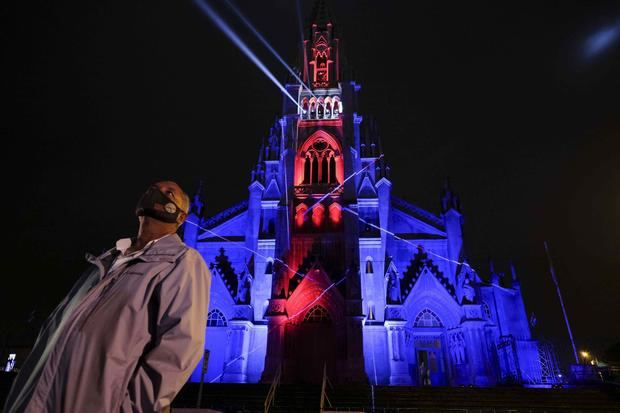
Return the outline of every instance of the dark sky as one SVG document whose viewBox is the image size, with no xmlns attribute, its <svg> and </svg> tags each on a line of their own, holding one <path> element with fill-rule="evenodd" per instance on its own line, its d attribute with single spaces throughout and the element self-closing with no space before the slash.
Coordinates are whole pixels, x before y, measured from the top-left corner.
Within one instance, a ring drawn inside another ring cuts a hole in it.
<svg viewBox="0 0 620 413">
<path fill-rule="evenodd" d="M 447 175 L 462 199 L 466 241 L 473 265 L 486 277 L 488 256 L 493 257 L 499 270 L 508 272 L 508 260 L 513 259 L 519 272 L 527 308 L 537 315 L 536 336 L 553 338 L 563 357 L 570 353 L 566 330 L 544 255 L 543 240 L 549 241 L 578 346 L 600 353 L 620 338 L 620 103 L 620 7 L 617 2 L 487 2 L 417 2 L 336 0 L 331 3 L 346 58 L 363 87 L 363 115 L 375 117 L 380 126 L 386 160 L 392 165 L 393 193 L 438 214 L 442 182 Z M 207 214 L 211 215 L 245 198 L 258 147 L 281 108 L 281 95 L 273 84 L 189 0 L 142 2 L 25 1 L 2 5 L 3 67 L 10 70 L 0 80 L 11 110 L 3 112 L 2 132 L 6 212 L 5 261 L 0 295 L 4 327 L 12 322 L 22 327 L 32 308 L 43 318 L 67 291 L 83 267 L 85 251 L 97 253 L 112 246 L 117 238 L 134 234 L 138 226 L 132 211 L 140 194 L 153 181 L 174 178 L 191 193 L 204 179 Z M 238 1 L 238 6 L 289 63 L 296 64 L 299 32 L 294 1 Z M 282 81 L 285 72 L 228 12 L 224 16 Z M 302 0 L 302 7 L 307 14 L 313 1 Z M 222 2 L 212 2 L 222 12 L 227 11 Z"/>
</svg>

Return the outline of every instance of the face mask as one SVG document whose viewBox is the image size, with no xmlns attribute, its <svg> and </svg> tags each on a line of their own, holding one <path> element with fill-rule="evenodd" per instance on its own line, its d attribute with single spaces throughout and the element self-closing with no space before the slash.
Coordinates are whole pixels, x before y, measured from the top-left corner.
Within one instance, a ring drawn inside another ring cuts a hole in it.
<svg viewBox="0 0 620 413">
<path fill-rule="evenodd" d="M 146 216 L 168 223 L 176 223 L 179 216 L 182 211 L 178 206 L 156 187 L 150 187 L 141 197 L 136 207 L 136 216 Z M 158 204 L 162 206 L 163 210 L 156 209 L 154 205 Z"/>
</svg>

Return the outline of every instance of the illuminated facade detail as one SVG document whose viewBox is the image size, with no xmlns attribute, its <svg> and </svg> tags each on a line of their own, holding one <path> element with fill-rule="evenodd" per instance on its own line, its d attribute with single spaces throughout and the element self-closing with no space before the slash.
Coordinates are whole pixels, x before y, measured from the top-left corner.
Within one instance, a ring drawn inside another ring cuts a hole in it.
<svg viewBox="0 0 620 413">
<path fill-rule="evenodd" d="M 321 382 L 324 364 L 332 382 L 369 382 L 378 384 L 453 385 L 492 386 L 503 382 L 550 384 L 553 380 L 556 365 L 550 348 L 532 339 L 518 278 L 504 280 L 492 267 L 484 279 L 466 263 L 460 201 L 447 184 L 441 196 L 440 214 L 431 213 L 393 195 L 390 173 L 372 117 L 358 115 L 359 84 L 340 75 L 339 40 L 320 0 L 305 42 L 303 78 L 310 91 L 298 84 L 287 84 L 289 94 L 298 96 L 299 106 L 284 99 L 283 113 L 261 144 L 257 165 L 251 172 L 247 199 L 210 218 L 201 218 L 201 205 L 195 200 L 189 218 L 203 227 L 185 226 L 184 241 L 202 254 L 213 275 L 206 346 L 211 352 L 205 380 L 216 382 L 269 382 L 281 367 L 283 382 Z M 200 380 L 200 367 L 196 369 L 191 380 Z M 343 100 L 348 109 L 342 112 Z"/>
<path fill-rule="evenodd" d="M 319 305 L 316 305 L 309 310 L 304 317 L 304 322 L 314 322 L 331 323 L 331 319 L 326 309 Z"/>
<path fill-rule="evenodd" d="M 217 309 L 213 309 L 215 310 L 211 310 L 208 314 L 207 327 L 226 327 L 228 324 L 226 319 L 222 312 Z"/>
<path fill-rule="evenodd" d="M 443 327 L 443 325 L 439 318 L 435 313 L 428 309 L 424 309 L 417 315 L 412 326 L 417 327 Z"/>
<path fill-rule="evenodd" d="M 324 97 L 322 96 L 317 99 L 314 97 L 309 98 L 305 97 L 301 99 L 299 113 L 301 119 L 338 119 L 343 112 L 343 105 L 340 96 L 328 96 Z M 337 90 L 340 94 L 340 89 Z"/>
</svg>

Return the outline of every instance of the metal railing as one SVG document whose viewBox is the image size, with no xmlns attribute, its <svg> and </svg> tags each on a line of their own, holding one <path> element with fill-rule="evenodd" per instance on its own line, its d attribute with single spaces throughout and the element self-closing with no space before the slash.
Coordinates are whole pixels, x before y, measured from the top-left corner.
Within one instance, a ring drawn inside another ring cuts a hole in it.
<svg viewBox="0 0 620 413">
<path fill-rule="evenodd" d="M 264 404 L 264 413 L 268 413 L 275 400 L 276 390 L 280 383 L 282 366 L 280 365 L 277 370 L 272 383 L 270 387 L 266 398 Z"/>
<path fill-rule="evenodd" d="M 331 409 L 332 405 L 327 395 L 326 389 L 328 382 L 331 385 L 327 376 L 326 367 L 326 363 L 324 363 L 323 376 L 321 388 L 320 410 L 321 413 L 324 411 L 325 403 L 326 400 L 330 407 Z"/>
</svg>

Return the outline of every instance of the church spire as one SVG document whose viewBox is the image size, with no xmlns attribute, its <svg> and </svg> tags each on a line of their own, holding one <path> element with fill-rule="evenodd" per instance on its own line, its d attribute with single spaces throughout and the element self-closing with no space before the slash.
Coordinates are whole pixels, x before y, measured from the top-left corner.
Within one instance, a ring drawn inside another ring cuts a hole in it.
<svg viewBox="0 0 620 413">
<path fill-rule="evenodd" d="M 500 274 L 495 271 L 494 263 L 493 260 L 489 257 L 488 263 L 489 267 L 490 279 L 491 284 L 493 284 L 500 285 Z"/>
<path fill-rule="evenodd" d="M 202 218 L 204 203 L 202 199 L 202 195 L 204 184 L 202 178 L 199 182 L 197 189 L 191 202 L 190 203 L 190 211 L 195 214 L 198 218 Z"/>
<path fill-rule="evenodd" d="M 460 201 L 458 196 L 452 191 L 448 177 L 446 177 L 444 183 L 444 187 L 441 198 L 442 212 L 446 212 L 452 209 L 460 213 Z"/>
<path fill-rule="evenodd" d="M 326 0 L 317 0 L 314 5 L 313 10 L 311 17 L 311 24 L 316 25 L 322 28 L 327 27 L 327 23 L 332 24 L 332 20 L 331 13 Z"/>
<path fill-rule="evenodd" d="M 316 0 L 311 18 L 309 37 L 304 40 L 304 83 L 309 84 L 312 89 L 323 88 L 332 88 L 337 87 L 340 80 L 339 39 L 334 37 L 333 28 L 333 20 L 330 12 L 325 0 Z"/>
<path fill-rule="evenodd" d="M 511 260 L 509 264 L 511 273 L 512 283 L 512 288 L 520 286 L 520 284 L 517 273 L 516 268 L 513 261 Z"/>
</svg>

